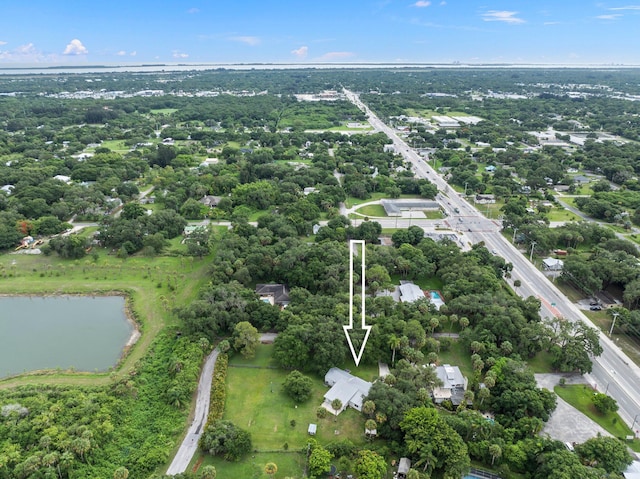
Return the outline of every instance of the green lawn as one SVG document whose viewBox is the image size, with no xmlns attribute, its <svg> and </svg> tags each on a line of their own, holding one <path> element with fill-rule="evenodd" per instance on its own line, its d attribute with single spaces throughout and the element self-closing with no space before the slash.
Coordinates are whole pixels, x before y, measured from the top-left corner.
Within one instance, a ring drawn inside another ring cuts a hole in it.
<svg viewBox="0 0 640 479">
<path fill-rule="evenodd" d="M 439 278 L 433 276 L 428 278 L 421 278 L 413 279 L 412 282 L 416 284 L 423 290 L 441 290 L 444 284 Z M 391 280 L 394 285 L 399 285 L 401 280 L 407 279 L 402 277 L 398 274 L 391 274 Z"/>
<path fill-rule="evenodd" d="M 152 114 L 158 114 L 169 115 L 173 113 L 178 111 L 178 109 L 172 108 L 164 108 L 160 109 L 151 109 L 150 112 Z"/>
<path fill-rule="evenodd" d="M 229 462 L 222 459 L 222 458 L 196 454 L 191 466 L 193 471 L 196 467 L 199 469 L 206 465 L 214 465 L 217 472 L 217 477 L 224 479 L 232 478 L 253 479 L 267 479 L 271 477 L 264 473 L 264 467 L 268 462 L 272 462 L 276 464 L 278 468 L 275 478 L 292 477 L 302 477 L 306 463 L 305 453 L 289 451 L 291 452 L 279 452 L 255 453 L 239 462 Z"/>
<path fill-rule="evenodd" d="M 127 153 L 131 148 L 125 145 L 124 141 L 120 140 L 106 140 L 101 143 L 100 147 L 108 148 L 112 151 L 122 153 Z M 91 149 L 88 150 L 91 151 Z"/>
<path fill-rule="evenodd" d="M 611 413 L 603 414 L 596 410 L 592 402 L 592 397 L 594 392 L 588 385 L 577 385 L 555 386 L 554 391 L 557 395 L 591 419 L 597 423 L 614 436 L 624 440 L 627 435 L 632 435 L 632 431 L 621 419 L 617 413 Z M 640 440 L 637 439 L 628 443 L 633 450 L 640 451 Z"/>
<path fill-rule="evenodd" d="M 438 359 L 441 364 L 449 364 L 453 366 L 458 366 L 463 374 L 469 380 L 473 378 L 474 374 L 471 359 L 471 353 L 457 340 L 452 340 L 450 348 L 446 351 L 441 350 L 438 354 Z M 447 332 L 448 330 L 448 325 L 444 325 Z"/>
<path fill-rule="evenodd" d="M 349 196 L 345 202 L 345 207 L 350 208 L 359 205 L 363 203 L 369 202 L 381 199 L 386 197 L 386 194 L 383 192 L 376 192 L 372 193 L 370 197 L 366 199 L 362 199 Z"/>
<path fill-rule="evenodd" d="M 270 369 L 272 345 L 259 345 L 255 360 L 246 360 L 236 355 L 231 359 L 227 377 L 227 394 L 224 418 L 251 432 L 254 448 L 259 451 L 283 451 L 285 442 L 290 449 L 299 450 L 305 446 L 308 438 L 307 430 L 309 423 L 315 423 L 318 427 L 316 438 L 321 444 L 340 439 L 348 438 L 357 444 L 364 444 L 364 417 L 358 412 L 349 408 L 336 417 L 332 415 L 324 419 L 319 420 L 316 415 L 317 408 L 322 404 L 324 395 L 328 389 L 319 378 L 313 376 L 313 386 L 312 397 L 304 403 L 296 405 L 282 390 L 282 383 L 289 372 L 278 369 Z M 290 425 L 293 419 L 296 426 Z"/>
<path fill-rule="evenodd" d="M 572 212 L 561 207 L 557 208 L 553 207 L 546 216 L 549 220 L 553 222 L 562 221 L 580 221 L 581 219 L 580 217 Z"/>
<path fill-rule="evenodd" d="M 357 209 L 356 212 L 362 215 L 370 217 L 387 217 L 386 211 L 382 205 L 376 204 L 374 205 L 367 205 Z"/>
<path fill-rule="evenodd" d="M 542 351 L 532 358 L 527 360 L 528 365 L 534 373 L 550 373 L 554 372 L 554 371 L 551 365 L 551 361 L 552 359 L 549 353 Z"/>
</svg>

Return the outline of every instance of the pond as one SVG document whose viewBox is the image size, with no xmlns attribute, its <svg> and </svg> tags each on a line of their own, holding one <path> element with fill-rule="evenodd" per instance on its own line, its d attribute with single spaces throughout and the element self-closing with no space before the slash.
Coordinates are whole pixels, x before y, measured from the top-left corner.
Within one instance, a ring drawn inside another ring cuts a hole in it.
<svg viewBox="0 0 640 479">
<path fill-rule="evenodd" d="M 134 329 L 125 312 L 125 298 L 121 296 L 48 296 L 44 297 L 26 296 L 0 297 L 0 377 L 8 376 L 41 369 L 73 368 L 78 371 L 105 371 L 117 363 Z"/>
</svg>

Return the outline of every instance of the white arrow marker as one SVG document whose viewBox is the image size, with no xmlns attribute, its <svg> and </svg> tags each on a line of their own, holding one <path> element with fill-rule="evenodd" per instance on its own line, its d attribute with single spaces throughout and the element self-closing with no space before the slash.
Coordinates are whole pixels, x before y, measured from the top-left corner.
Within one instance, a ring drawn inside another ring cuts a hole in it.
<svg viewBox="0 0 640 479">
<path fill-rule="evenodd" d="M 366 325 L 365 318 L 365 240 L 350 240 L 349 247 L 349 264 L 350 268 L 349 273 L 349 325 L 342 325 L 356 366 L 358 366 L 361 359 L 371 330 L 371 326 Z M 353 302 L 354 298 L 353 283 L 353 261 L 355 245 L 361 245 L 361 272 L 360 276 L 361 288 L 361 329 L 365 330 L 365 335 L 359 352 L 357 355 L 349 332 L 353 329 Z"/>
</svg>

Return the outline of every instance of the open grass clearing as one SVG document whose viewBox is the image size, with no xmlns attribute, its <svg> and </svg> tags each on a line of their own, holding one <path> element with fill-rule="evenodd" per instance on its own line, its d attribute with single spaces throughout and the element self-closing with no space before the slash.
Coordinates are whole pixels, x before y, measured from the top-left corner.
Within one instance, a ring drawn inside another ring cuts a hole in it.
<svg viewBox="0 0 640 479">
<path fill-rule="evenodd" d="M 604 414 L 599 412 L 593 404 L 592 398 L 595 393 L 591 387 L 583 384 L 574 385 L 556 386 L 553 391 L 565 401 L 594 421 L 615 437 L 624 440 L 628 435 L 632 435 L 632 431 L 624 422 L 616 412 L 611 412 Z M 624 441 L 635 451 L 640 451 L 640 440 L 636 439 L 633 441 Z"/>
<path fill-rule="evenodd" d="M 262 452 L 255 453 L 239 462 L 232 462 L 226 461 L 221 458 L 200 453 L 195 455 L 189 470 L 193 471 L 196 464 L 199 471 L 203 466 L 212 465 L 216 468 L 217 476 L 222 479 L 227 478 L 258 479 L 271 479 L 264 471 L 264 466 L 271 461 L 277 465 L 278 471 L 275 477 L 303 477 L 306 464 L 306 458 L 305 453 L 291 450 L 287 452 Z"/>
<path fill-rule="evenodd" d="M 387 217 L 386 211 L 383 206 L 378 204 L 372 205 L 366 205 L 361 207 L 356 210 L 356 212 L 362 215 L 370 217 Z"/>
<path fill-rule="evenodd" d="M 309 423 L 317 424 L 317 433 L 315 437 L 321 445 L 336 440 L 348 438 L 356 444 L 364 444 L 364 416 L 349 407 L 337 417 L 330 414 L 325 419 L 317 419 L 316 409 L 322 404 L 324 395 L 328 389 L 320 378 L 312 377 L 313 387 L 311 398 L 302 404 L 297 404 L 284 393 L 282 384 L 289 372 L 278 369 L 269 369 L 272 345 L 259 345 L 255 361 L 232 358 L 227 376 L 227 394 L 224 417 L 251 433 L 254 447 L 258 451 L 284 450 L 284 443 L 288 444 L 289 449 L 300 449 L 304 447 L 309 437 L 307 431 Z M 290 425 L 293 419 L 295 426 Z"/>
<path fill-rule="evenodd" d="M 552 208 L 546 215 L 550 222 L 567 221 L 579 221 L 582 219 L 578 215 L 564 208 L 560 207 L 561 208 Z"/>
<path fill-rule="evenodd" d="M 537 374 L 549 373 L 553 373 L 554 370 L 551 364 L 552 363 L 552 359 L 550 354 L 544 351 L 542 351 L 537 353 L 534 357 L 527 360 L 527 363 L 533 372 Z"/>
<path fill-rule="evenodd" d="M 152 114 L 170 115 L 178 111 L 178 109 L 174 108 L 163 108 L 159 109 L 151 109 L 150 112 Z"/>
</svg>

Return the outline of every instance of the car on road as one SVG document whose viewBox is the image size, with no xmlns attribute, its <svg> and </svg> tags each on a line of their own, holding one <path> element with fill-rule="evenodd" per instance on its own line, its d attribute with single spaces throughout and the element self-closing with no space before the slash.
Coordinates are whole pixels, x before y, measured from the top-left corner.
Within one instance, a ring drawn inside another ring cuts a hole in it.
<svg viewBox="0 0 640 479">
<path fill-rule="evenodd" d="M 602 310 L 602 307 L 598 305 L 592 305 L 594 306 L 590 306 L 590 310 L 593 311 L 598 311 Z"/>
<path fill-rule="evenodd" d="M 492 252 L 492 254 L 496 255 L 498 253 L 496 249 L 494 249 L 490 252 Z"/>
<path fill-rule="evenodd" d="M 599 305 L 599 302 L 594 300 L 595 301 L 592 301 L 588 304 L 591 306 L 595 306 Z"/>
</svg>

